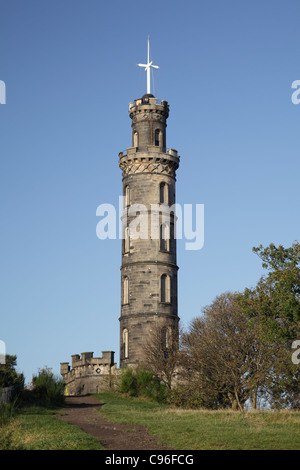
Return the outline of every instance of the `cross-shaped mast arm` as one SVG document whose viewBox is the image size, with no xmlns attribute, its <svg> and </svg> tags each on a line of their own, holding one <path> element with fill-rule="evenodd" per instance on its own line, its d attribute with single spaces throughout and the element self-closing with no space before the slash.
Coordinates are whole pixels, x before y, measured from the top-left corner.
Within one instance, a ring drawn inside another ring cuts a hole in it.
<svg viewBox="0 0 300 470">
<path fill-rule="evenodd" d="M 146 72 L 147 72 L 147 94 L 151 94 L 150 71 L 151 68 L 159 69 L 160 67 L 156 65 L 153 65 L 153 64 L 152 60 L 150 63 L 150 50 L 149 35 L 148 37 L 148 47 L 147 60 L 147 64 L 137 64 L 137 66 L 142 67 L 144 67 Z"/>
</svg>

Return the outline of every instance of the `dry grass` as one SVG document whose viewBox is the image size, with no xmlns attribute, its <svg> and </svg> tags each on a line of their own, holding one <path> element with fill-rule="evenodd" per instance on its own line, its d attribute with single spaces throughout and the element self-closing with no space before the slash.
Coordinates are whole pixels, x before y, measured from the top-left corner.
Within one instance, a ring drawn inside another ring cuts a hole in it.
<svg viewBox="0 0 300 470">
<path fill-rule="evenodd" d="M 101 412 L 109 420 L 122 423 L 143 425 L 150 433 L 173 449 L 178 450 L 240 449 L 245 450 L 257 449 L 264 450 L 300 450 L 300 412 L 282 411 L 276 412 L 268 411 L 245 412 L 241 413 L 229 410 L 212 411 L 208 410 L 182 410 L 159 405 L 149 401 L 131 398 L 127 398 L 114 394 L 101 394 L 97 396 L 105 403 Z"/>
</svg>

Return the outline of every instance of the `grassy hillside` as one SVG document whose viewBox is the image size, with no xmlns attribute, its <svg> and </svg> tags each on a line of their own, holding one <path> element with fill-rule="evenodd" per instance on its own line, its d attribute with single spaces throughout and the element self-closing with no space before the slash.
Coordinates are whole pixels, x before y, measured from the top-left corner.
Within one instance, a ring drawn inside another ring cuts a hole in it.
<svg viewBox="0 0 300 470">
<path fill-rule="evenodd" d="M 296 450 L 300 450 L 300 412 L 283 411 L 279 412 L 247 412 L 192 410 L 183 410 L 174 408 L 141 398 L 129 398 L 123 395 L 111 393 L 102 393 L 96 395 L 104 404 L 99 413 L 109 421 L 125 424 L 137 424 L 143 426 L 162 443 L 166 444 L 173 450 Z M 70 425 L 57 418 L 57 413 L 64 413 L 64 409 L 58 409 L 32 406 L 27 408 L 20 409 L 16 415 L 5 425 L 0 426 L 0 449 L 53 450 L 99 450 L 104 449 L 97 439 L 85 433 L 75 426 Z"/>
<path fill-rule="evenodd" d="M 166 444 L 174 450 L 223 450 L 296 450 L 300 450 L 300 412 L 282 411 L 278 412 L 268 411 L 246 412 L 193 410 L 185 410 L 175 409 L 142 399 L 136 398 L 125 398 L 119 395 L 110 393 L 103 393 L 96 395 L 105 404 L 100 412 L 107 419 L 118 423 L 135 424 L 142 425 L 161 442 Z"/>
<path fill-rule="evenodd" d="M 43 407 L 31 406 L 20 410 L 16 416 L 10 420 L 10 422 L 4 426 L 0 426 L 0 450 L 100 450 L 104 449 L 97 439 L 81 431 L 78 427 L 67 424 L 56 417 L 57 410 Z"/>
</svg>

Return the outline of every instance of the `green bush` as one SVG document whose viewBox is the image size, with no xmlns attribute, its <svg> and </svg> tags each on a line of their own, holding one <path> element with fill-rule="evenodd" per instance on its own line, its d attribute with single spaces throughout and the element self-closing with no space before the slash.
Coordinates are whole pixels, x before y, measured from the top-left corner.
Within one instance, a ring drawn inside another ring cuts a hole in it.
<svg viewBox="0 0 300 470">
<path fill-rule="evenodd" d="M 128 367 L 124 373 L 123 373 L 120 385 L 120 389 L 121 393 L 125 393 L 130 395 L 131 396 L 137 396 L 137 381 L 136 376 L 133 370 L 129 368 Z"/>
<path fill-rule="evenodd" d="M 167 386 L 161 382 L 161 380 L 151 371 L 147 371 L 142 368 L 137 370 L 136 374 L 137 376 L 137 383 L 139 395 L 145 396 L 156 401 L 161 402 L 165 400 Z"/>
<path fill-rule="evenodd" d="M 39 374 L 33 377 L 33 388 L 32 393 L 34 400 L 36 400 L 41 404 L 50 405 L 48 404 L 58 405 L 63 404 L 65 399 L 64 394 L 64 387 L 63 380 L 53 375 L 50 368 L 39 369 Z"/>
<path fill-rule="evenodd" d="M 180 383 L 175 387 L 167 391 L 166 401 L 169 405 L 181 408 L 188 409 L 208 409 L 212 410 L 219 409 L 227 409 L 231 407 L 231 403 L 228 398 L 227 394 L 216 391 L 209 394 L 204 391 L 194 383 L 192 382 L 187 382 L 185 383 Z"/>
<path fill-rule="evenodd" d="M 128 394 L 131 396 L 143 396 L 159 402 L 165 401 L 166 391 L 166 387 L 157 376 L 155 376 L 153 372 L 147 371 L 143 368 L 140 368 L 135 371 L 129 368 L 123 373 L 122 377 L 120 387 L 121 392 Z"/>
<path fill-rule="evenodd" d="M 171 405 L 177 407 L 189 409 L 195 409 L 202 408 L 205 404 L 199 395 L 199 391 L 196 390 L 189 386 L 185 385 L 177 385 L 177 386 L 168 391 L 167 402 Z"/>
<path fill-rule="evenodd" d="M 136 372 L 137 386 L 139 396 L 140 395 L 146 396 L 150 398 L 155 398 L 152 396 L 155 391 L 156 381 L 154 376 L 152 372 L 149 372 L 144 369 L 138 369 Z"/>
</svg>

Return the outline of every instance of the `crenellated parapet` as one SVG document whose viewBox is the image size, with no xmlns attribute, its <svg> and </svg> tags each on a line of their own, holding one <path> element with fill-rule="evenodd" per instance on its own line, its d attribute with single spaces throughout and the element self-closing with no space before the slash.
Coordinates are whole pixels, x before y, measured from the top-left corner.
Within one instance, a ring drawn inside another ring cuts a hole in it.
<svg viewBox="0 0 300 470">
<path fill-rule="evenodd" d="M 163 100 L 159 103 L 157 99 L 152 94 L 148 94 L 140 98 L 129 104 L 129 115 L 132 121 L 132 147 L 137 147 L 139 151 L 147 151 L 149 145 L 159 147 L 161 152 L 166 152 L 166 135 L 167 119 L 169 115 L 169 106 L 167 101 Z"/>
<path fill-rule="evenodd" d="M 93 357 L 93 352 L 86 352 L 79 354 L 72 355 L 72 365 L 70 366 L 68 362 L 62 362 L 60 371 L 65 385 L 65 391 L 66 395 L 83 395 L 91 393 L 97 393 L 112 387 L 115 382 L 116 377 L 120 374 L 114 361 L 114 351 L 102 351 L 102 357 Z"/>
</svg>

